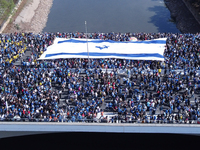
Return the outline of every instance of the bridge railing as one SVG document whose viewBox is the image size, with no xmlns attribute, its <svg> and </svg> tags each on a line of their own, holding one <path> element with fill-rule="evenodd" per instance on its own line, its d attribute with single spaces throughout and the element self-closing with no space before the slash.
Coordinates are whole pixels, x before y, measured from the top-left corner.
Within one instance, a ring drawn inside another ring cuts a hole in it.
<svg viewBox="0 0 200 150">
<path fill-rule="evenodd" d="M 200 124 L 200 119 L 194 120 L 180 120 L 182 119 L 174 120 L 176 119 L 170 120 L 156 120 L 142 119 L 134 120 L 128 119 L 130 120 L 124 119 L 110 119 L 102 118 L 96 119 L 98 118 L 88 119 L 70 119 L 66 118 L 62 119 L 54 118 L 50 119 L 46 118 L 3 118 L 5 119 L 1 119 L 0 122 L 55 122 L 72 123 L 74 122 L 79 123 L 77 122 L 82 123 L 120 123 L 133 124 L 131 123 L 138 124 Z"/>
</svg>

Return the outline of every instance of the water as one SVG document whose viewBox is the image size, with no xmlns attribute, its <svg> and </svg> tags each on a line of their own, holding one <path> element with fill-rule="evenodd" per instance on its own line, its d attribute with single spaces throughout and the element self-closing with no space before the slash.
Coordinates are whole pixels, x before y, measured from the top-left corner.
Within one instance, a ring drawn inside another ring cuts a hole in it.
<svg viewBox="0 0 200 150">
<path fill-rule="evenodd" d="M 46 27 L 44 28 L 43 32 L 74 32 L 78 31 L 81 32 L 85 32 L 85 21 L 87 21 L 88 32 L 123 32 L 121 33 L 130 32 L 146 32 L 150 33 L 155 32 L 163 32 L 180 33 L 175 24 L 171 21 L 170 14 L 169 10 L 166 8 L 163 0 L 54 0 L 53 5 L 50 12 Z"/>
</svg>

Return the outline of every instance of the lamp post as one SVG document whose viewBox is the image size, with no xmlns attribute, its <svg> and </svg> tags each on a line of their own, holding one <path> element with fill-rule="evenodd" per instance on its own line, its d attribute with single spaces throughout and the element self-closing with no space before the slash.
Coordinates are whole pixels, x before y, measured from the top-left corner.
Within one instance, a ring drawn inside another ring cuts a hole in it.
<svg viewBox="0 0 200 150">
<path fill-rule="evenodd" d="M 88 59 L 88 69 L 90 66 L 89 53 L 88 44 L 87 31 L 87 22 L 85 20 L 85 25 L 86 35 L 87 47 Z"/>
</svg>

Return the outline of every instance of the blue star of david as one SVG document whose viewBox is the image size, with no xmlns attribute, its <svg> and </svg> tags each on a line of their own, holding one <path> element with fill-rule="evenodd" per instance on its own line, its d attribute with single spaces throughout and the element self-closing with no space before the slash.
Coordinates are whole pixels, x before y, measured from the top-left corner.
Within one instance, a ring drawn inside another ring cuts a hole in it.
<svg viewBox="0 0 200 150">
<path fill-rule="evenodd" d="M 102 47 L 100 46 L 95 46 L 95 47 L 100 49 L 101 50 L 109 47 L 110 46 L 103 45 Z"/>
</svg>

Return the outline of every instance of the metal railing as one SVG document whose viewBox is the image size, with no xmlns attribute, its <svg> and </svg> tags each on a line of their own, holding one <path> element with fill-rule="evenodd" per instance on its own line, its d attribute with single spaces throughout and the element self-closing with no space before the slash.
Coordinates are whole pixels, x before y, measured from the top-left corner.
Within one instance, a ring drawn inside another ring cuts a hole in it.
<svg viewBox="0 0 200 150">
<path fill-rule="evenodd" d="M 154 120 L 146 119 L 139 119 L 135 120 L 127 119 L 110 119 L 104 118 L 82 119 L 72 119 L 64 118 L 60 119 L 56 118 L 48 119 L 50 118 L 3 118 L 5 119 L 0 119 L 0 122 L 56 122 L 73 123 L 114 123 L 112 124 L 118 123 L 122 123 L 133 124 L 131 123 L 138 124 L 200 124 L 200 119 L 196 120 L 185 120 L 179 119 L 175 120 L 174 118 L 173 120 L 161 119 L 163 120 L 159 119 Z"/>
</svg>

